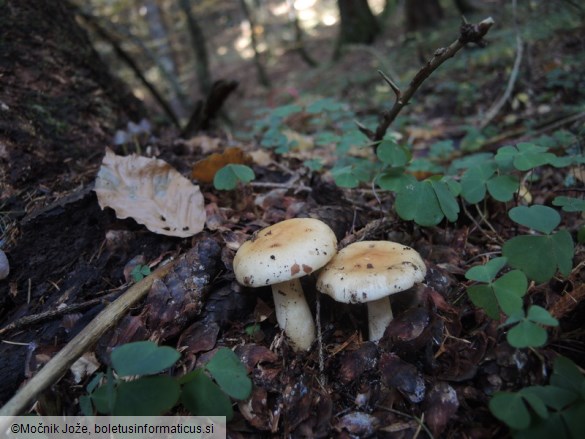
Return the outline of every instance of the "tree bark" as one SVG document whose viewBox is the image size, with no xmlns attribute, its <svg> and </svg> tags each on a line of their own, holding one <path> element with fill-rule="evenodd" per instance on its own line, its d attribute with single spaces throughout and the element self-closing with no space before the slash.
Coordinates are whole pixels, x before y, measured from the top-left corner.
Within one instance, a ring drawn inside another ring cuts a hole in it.
<svg viewBox="0 0 585 439">
<path fill-rule="evenodd" d="M 343 45 L 350 44 L 372 44 L 379 33 L 381 29 L 375 17 L 369 7 L 367 0 L 338 0 L 338 6 L 340 14 L 340 30 L 333 58 L 337 60 L 340 56 Z"/>
<path fill-rule="evenodd" d="M 157 58 L 157 63 L 164 76 L 168 78 L 172 78 L 173 82 L 178 82 L 179 72 L 170 43 L 169 32 L 164 17 L 164 10 L 161 8 L 160 1 L 152 0 L 146 0 L 144 4 L 147 10 L 145 19 L 149 29 L 150 39 L 156 42 L 154 50 Z M 185 116 L 186 111 L 183 98 L 182 93 L 178 93 L 170 87 L 170 95 L 169 100 L 175 114 L 181 116 Z"/>
<path fill-rule="evenodd" d="M 263 65 L 260 54 L 258 50 L 258 45 L 256 37 L 255 26 L 255 21 L 245 0 L 240 0 L 241 8 L 245 18 L 248 22 L 251 30 L 250 36 L 252 48 L 254 52 L 254 64 L 256 68 L 257 72 L 258 79 L 261 85 L 269 89 L 271 86 L 270 80 Z"/>
<path fill-rule="evenodd" d="M 411 32 L 435 25 L 443 16 L 443 10 L 438 0 L 407 0 L 405 5 L 406 21 L 406 30 Z"/>
</svg>

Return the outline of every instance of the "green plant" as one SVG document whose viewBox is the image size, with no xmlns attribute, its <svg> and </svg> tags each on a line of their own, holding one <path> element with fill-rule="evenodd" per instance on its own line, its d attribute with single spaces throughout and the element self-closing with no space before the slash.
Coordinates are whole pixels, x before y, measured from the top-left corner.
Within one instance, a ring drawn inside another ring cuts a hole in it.
<svg viewBox="0 0 585 439">
<path fill-rule="evenodd" d="M 157 375 L 174 365 L 181 355 L 174 349 L 164 346 L 160 347 L 150 341 L 142 341 L 119 346 L 112 351 L 111 358 L 112 367 L 108 367 L 106 373 L 98 373 L 87 386 L 88 395 L 80 397 L 80 406 L 85 415 L 89 415 L 95 413 L 132 416 L 157 415 L 168 412 L 180 401 L 193 415 L 225 416 L 229 420 L 233 415 L 230 397 L 241 400 L 247 398 L 251 392 L 252 384 L 243 365 L 238 358 L 230 349 L 220 348 L 207 364 L 179 378 L 174 378 L 168 375 Z"/>
<path fill-rule="evenodd" d="M 133 268 L 130 274 L 133 280 L 136 282 L 140 281 L 151 273 L 151 268 L 147 265 L 143 265 L 139 264 Z"/>
<path fill-rule="evenodd" d="M 559 196 L 554 198 L 552 202 L 553 205 L 561 207 L 563 211 L 568 212 L 585 212 L 585 200 L 571 197 Z"/>
<path fill-rule="evenodd" d="M 525 313 L 522 299 L 526 293 L 528 285 L 528 281 L 523 271 L 519 270 L 511 270 L 495 280 L 499 271 L 503 269 L 508 261 L 506 257 L 499 257 L 491 260 L 484 265 L 473 267 L 466 272 L 466 278 L 480 283 L 467 288 L 468 295 L 473 304 L 485 310 L 487 315 L 494 319 L 499 319 L 501 310 L 508 317 L 503 326 L 513 325 L 507 334 L 508 343 L 515 348 L 536 347 L 544 345 L 547 340 L 547 331 L 540 325 L 553 326 L 558 326 L 558 321 L 551 316 L 548 311 L 541 307 L 532 304 Z"/>
<path fill-rule="evenodd" d="M 543 235 L 525 235 L 517 236 L 507 241 L 502 248 L 503 255 L 507 257 L 510 266 L 520 269 L 530 278 L 540 283 L 550 280 L 558 269 L 565 277 L 571 271 L 574 248 L 572 237 L 568 231 L 562 230 L 552 233 L 555 228 L 560 224 L 561 218 L 558 212 L 550 207 L 540 205 L 513 207 L 509 212 L 510 218 L 517 223 L 541 233 Z"/>
<path fill-rule="evenodd" d="M 304 120 L 304 134 L 312 135 L 315 145 L 320 146 L 331 144 L 335 144 L 337 150 L 340 155 L 346 152 L 352 145 L 362 143 L 365 138 L 353 124 L 354 114 L 346 104 L 330 98 L 320 98 L 311 101 L 305 105 L 290 104 L 264 110 L 260 113 L 260 117 L 253 123 L 252 130 L 255 135 L 260 138 L 260 146 L 273 149 L 276 153 L 281 154 L 285 153 L 296 146 L 297 142 L 287 135 L 290 130 L 287 125 L 289 118 L 298 116 Z"/>
<path fill-rule="evenodd" d="M 408 220 L 413 220 L 418 224 L 422 226 L 433 226 L 438 224 L 446 217 L 449 221 L 453 222 L 457 220 L 459 211 L 459 206 L 455 198 L 458 192 L 459 187 L 457 183 L 440 177 L 432 177 L 422 181 L 412 181 L 398 191 L 396 198 L 395 206 L 397 214 L 403 219 Z"/>
<path fill-rule="evenodd" d="M 467 290 L 470 300 L 477 306 L 485 310 L 488 315 L 494 319 L 499 319 L 500 313 L 500 309 L 507 315 L 513 315 L 522 309 L 523 303 L 522 298 L 526 292 L 528 284 L 526 277 L 522 271 L 518 270 L 512 270 L 495 280 L 497 274 L 506 264 L 508 260 L 504 257 L 499 257 L 491 260 L 484 265 L 473 267 L 467 271 L 465 275 L 467 279 L 479 282 L 482 284 L 470 286 Z"/>
<path fill-rule="evenodd" d="M 255 179 L 254 171 L 248 165 L 234 164 L 228 164 L 217 171 L 214 177 L 213 183 L 215 188 L 219 190 L 232 190 L 236 188 L 239 183 L 245 184 Z"/>
<path fill-rule="evenodd" d="M 517 348 L 536 347 L 542 347 L 546 342 L 548 337 L 547 332 L 541 325 L 552 326 L 558 326 L 558 321 L 545 309 L 537 305 L 533 305 L 528 308 L 526 314 L 522 308 L 511 314 L 503 325 L 515 325 L 507 332 L 507 340 L 510 345 Z"/>
<path fill-rule="evenodd" d="M 517 392 L 497 392 L 490 401 L 489 408 L 493 415 L 511 428 L 513 437 L 517 439 L 547 439 L 553 437 L 560 439 L 579 439 L 585 437 L 585 378 L 574 363 L 565 357 L 557 357 L 554 362 L 553 371 L 549 385 L 526 387 Z"/>
</svg>

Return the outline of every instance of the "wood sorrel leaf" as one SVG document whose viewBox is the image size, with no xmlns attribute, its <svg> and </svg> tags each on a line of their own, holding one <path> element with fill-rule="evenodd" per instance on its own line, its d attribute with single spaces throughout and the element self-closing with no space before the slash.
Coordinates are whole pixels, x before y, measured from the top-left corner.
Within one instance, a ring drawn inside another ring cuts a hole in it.
<svg viewBox="0 0 585 439">
<path fill-rule="evenodd" d="M 527 227 L 546 234 L 550 234 L 560 223 L 561 219 L 560 214 L 554 209 L 547 206 L 539 205 L 534 205 L 532 206 L 520 206 L 512 208 L 508 213 L 510 218 L 517 223 Z"/>
<path fill-rule="evenodd" d="M 235 399 L 242 400 L 248 398 L 252 389 L 252 383 L 250 379 L 247 375 L 247 371 L 245 367 L 241 362 L 234 352 L 227 348 L 220 348 L 209 362 L 204 366 L 211 374 L 222 390 Z"/>
<path fill-rule="evenodd" d="M 116 372 L 120 376 L 149 375 L 158 373 L 170 367 L 180 358 L 180 354 L 173 348 L 166 346 L 159 347 L 153 341 L 142 341 L 122 345 L 115 348 L 112 352 L 111 357 L 112 365 Z"/>
</svg>

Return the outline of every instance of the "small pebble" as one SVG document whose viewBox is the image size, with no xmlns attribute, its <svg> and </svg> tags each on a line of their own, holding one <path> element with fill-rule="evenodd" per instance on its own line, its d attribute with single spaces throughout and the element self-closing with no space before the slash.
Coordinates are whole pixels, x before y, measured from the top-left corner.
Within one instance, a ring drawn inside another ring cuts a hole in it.
<svg viewBox="0 0 585 439">
<path fill-rule="evenodd" d="M 9 263 L 8 258 L 7 258 L 5 253 L 1 250 L 0 251 L 0 280 L 5 279 L 8 275 L 10 271 Z"/>
</svg>

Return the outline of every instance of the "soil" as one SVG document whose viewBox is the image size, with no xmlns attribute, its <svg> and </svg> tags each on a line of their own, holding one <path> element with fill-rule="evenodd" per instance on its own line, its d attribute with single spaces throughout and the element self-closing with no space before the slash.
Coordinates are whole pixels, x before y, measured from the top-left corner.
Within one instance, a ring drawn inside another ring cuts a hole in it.
<svg viewBox="0 0 585 439">
<path fill-rule="evenodd" d="M 188 239 L 157 236 L 130 219 L 118 220 L 110 209 L 100 210 L 92 186 L 105 149 L 117 128 L 148 114 L 126 86 L 111 76 L 63 2 L 7 0 L 2 7 L 0 75 L 3 85 L 0 101 L 0 209 L 4 218 L 2 243 L 11 265 L 11 275 L 0 284 L 0 405 L 4 404 L 35 371 L 128 287 L 128 270 L 137 260 L 154 266 L 165 258 L 186 254 L 192 247 L 208 253 L 207 277 L 200 296 L 178 306 L 184 320 L 161 314 L 156 290 L 98 342 L 95 352 L 102 366 L 114 345 L 154 337 L 158 342 L 185 349 L 176 375 L 205 360 L 219 345 L 233 348 L 246 365 L 255 385 L 250 402 L 238 404 L 236 418 L 230 425 L 231 437 L 301 436 L 314 437 L 415 437 L 420 428 L 417 421 L 422 415 L 434 437 L 503 437 L 508 431 L 490 415 L 486 402 L 495 390 L 545 383 L 545 369 L 560 352 L 585 368 L 584 300 L 566 305 L 561 297 L 564 290 L 583 295 L 583 272 L 576 268 L 567 279 L 556 279 L 533 290 L 530 302 L 556 307 L 561 324 L 546 347 L 536 351 L 511 349 L 495 323 L 465 299 L 464 264 L 498 248 L 493 241 L 478 233 L 471 221 L 464 218 L 457 224 L 425 229 L 382 215 L 372 192 L 340 190 L 316 175 L 304 175 L 298 159 L 280 159 L 279 167 L 254 165 L 260 183 L 281 183 L 298 174 L 311 191 L 244 188 L 236 192 L 219 192 L 210 185 L 201 185 L 208 208 L 208 230 Z M 320 304 L 325 360 L 316 348 L 306 353 L 294 353 L 276 326 L 270 289 L 260 288 L 256 295 L 235 283 L 231 265 L 235 248 L 257 229 L 291 216 L 317 216 L 332 226 L 339 239 L 388 239 L 418 248 L 429 269 L 426 284 L 417 288 L 413 298 L 398 298 L 396 317 L 379 345 L 364 340 L 366 309 L 338 304 L 315 294 L 314 280 L 303 281 L 312 308 Z M 186 175 L 191 164 L 205 155 L 200 144 L 178 143 L 175 131 L 164 129 L 141 141 Z M 40 395 L 35 410 L 40 413 L 79 413 L 76 398 L 84 394 L 89 376 L 76 383 L 70 372 Z M 491 220 L 504 240 L 514 233 L 502 207 L 494 206 Z M 280 69 L 271 71 L 274 80 L 299 62 L 295 54 L 286 54 Z M 165 285 L 178 296 L 188 290 L 172 277 L 182 277 L 178 271 L 165 279 Z M 80 307 L 23 324 L 20 319 L 74 305 Z M 247 65 L 239 79 L 233 70 L 228 76 L 245 86 L 252 74 Z M 575 233 L 580 220 L 575 214 L 567 219 L 567 228 Z M 578 245 L 573 267 L 581 267 L 585 252 Z M 244 329 L 258 320 L 261 330 L 250 336 Z M 259 91 L 254 96 L 271 100 L 275 95 Z M 364 54 L 341 61 L 353 66 Z M 259 205 L 257 195 L 268 194 Z M 347 95 L 358 92 L 348 86 Z"/>
</svg>

